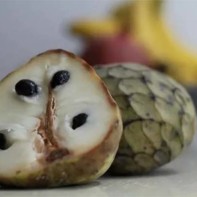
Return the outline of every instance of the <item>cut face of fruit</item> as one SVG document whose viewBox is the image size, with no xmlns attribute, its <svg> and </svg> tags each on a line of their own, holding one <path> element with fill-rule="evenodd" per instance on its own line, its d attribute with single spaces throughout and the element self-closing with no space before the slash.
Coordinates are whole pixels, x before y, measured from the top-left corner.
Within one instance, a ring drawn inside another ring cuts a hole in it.
<svg viewBox="0 0 197 197">
<path fill-rule="evenodd" d="M 116 152 L 120 138 L 122 129 L 118 107 L 111 97 L 103 83 L 90 66 L 72 54 L 61 50 L 49 51 L 37 56 L 26 64 L 3 79 L 0 84 L 1 97 L 0 106 L 0 183 L 26 187 L 49 186 L 54 186 L 86 182 L 99 176 L 105 172 L 110 165 Z M 86 164 L 92 165 L 91 170 L 86 166 L 82 166 Z M 54 182 L 57 178 L 60 182 Z M 42 184 L 38 181 L 41 180 Z"/>
</svg>

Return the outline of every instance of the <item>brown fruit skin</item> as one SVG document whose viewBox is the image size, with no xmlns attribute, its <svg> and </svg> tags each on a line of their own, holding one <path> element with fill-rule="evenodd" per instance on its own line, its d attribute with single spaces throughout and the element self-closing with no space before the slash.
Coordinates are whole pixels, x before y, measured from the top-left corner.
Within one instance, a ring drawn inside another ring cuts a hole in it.
<svg viewBox="0 0 197 197">
<path fill-rule="evenodd" d="M 42 160 L 42 168 L 38 170 L 33 172 L 27 171 L 20 171 L 16 176 L 12 177 L 4 177 L 0 175 L 0 185 L 7 187 L 32 188 L 46 188 L 63 186 L 68 185 L 72 185 L 83 184 L 87 183 L 96 179 L 105 173 L 111 165 L 115 157 L 121 137 L 122 133 L 122 123 L 121 118 L 120 111 L 115 101 L 110 94 L 108 90 L 102 80 L 96 74 L 93 68 L 89 65 L 83 60 L 71 53 L 58 48 L 57 50 L 50 50 L 38 55 L 30 60 L 28 63 L 21 67 L 21 69 L 37 57 L 42 56 L 47 56 L 51 54 L 64 54 L 68 55 L 72 58 L 76 59 L 81 62 L 84 67 L 92 74 L 94 80 L 99 81 L 101 87 L 104 91 L 107 99 L 114 111 L 114 118 L 105 137 L 95 148 L 88 152 L 80 156 L 72 157 L 72 153 L 64 156 L 62 153 L 67 150 L 61 149 L 56 149 L 56 154 L 53 154 L 54 158 L 49 159 L 46 157 L 44 163 Z M 0 83 L 6 80 L 17 72 L 16 70 L 4 78 Z"/>
</svg>

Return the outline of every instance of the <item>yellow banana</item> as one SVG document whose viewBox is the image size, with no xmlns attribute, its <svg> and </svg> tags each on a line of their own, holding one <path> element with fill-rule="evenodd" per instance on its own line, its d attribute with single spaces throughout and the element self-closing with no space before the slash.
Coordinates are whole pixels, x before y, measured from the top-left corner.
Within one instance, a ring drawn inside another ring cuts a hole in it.
<svg viewBox="0 0 197 197">
<path fill-rule="evenodd" d="M 134 37 L 148 49 L 151 57 L 156 62 L 160 64 L 165 65 L 167 73 L 180 82 L 187 85 L 197 85 L 197 54 L 190 51 L 184 46 L 181 43 L 171 31 L 170 33 L 170 29 L 166 24 L 162 16 L 162 4 L 166 1 L 162 0 L 136 0 L 134 1 L 129 1 L 112 10 L 111 15 L 105 19 L 101 20 L 93 21 L 95 20 L 83 21 L 77 22 L 72 25 L 71 29 L 73 33 L 77 34 L 90 39 L 95 37 L 104 36 L 111 36 L 115 35 L 119 32 L 125 28 L 131 32 L 131 36 Z"/>
<path fill-rule="evenodd" d="M 134 14 L 133 15 L 134 28 L 135 34 L 140 41 L 142 41 L 156 59 L 161 62 L 167 66 L 167 73 L 169 74 L 179 81 L 185 84 L 197 84 L 197 54 L 194 54 L 187 49 L 177 41 L 166 25 L 161 15 L 162 14 L 161 10 L 162 6 L 161 7 L 162 1 L 160 0 L 153 0 L 145 1 L 137 0 L 135 3 L 135 9 L 133 9 Z"/>
<path fill-rule="evenodd" d="M 79 21 L 74 23 L 71 27 L 71 31 L 72 33 L 80 35 L 87 38 L 90 38 L 102 36 L 104 35 L 105 37 L 106 35 L 109 36 L 114 35 L 119 29 L 119 27 L 116 21 L 111 18 L 104 20 L 95 20 Z"/>
</svg>

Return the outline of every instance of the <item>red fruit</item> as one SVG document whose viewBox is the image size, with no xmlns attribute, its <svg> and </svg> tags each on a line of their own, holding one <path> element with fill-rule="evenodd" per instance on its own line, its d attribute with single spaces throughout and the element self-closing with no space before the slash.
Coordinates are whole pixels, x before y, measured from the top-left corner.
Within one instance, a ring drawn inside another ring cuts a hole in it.
<svg viewBox="0 0 197 197">
<path fill-rule="evenodd" d="M 106 37 L 96 38 L 89 40 L 89 41 L 84 52 L 82 56 L 89 64 L 93 65 L 100 64 L 104 64 L 122 62 L 132 62 L 139 63 L 151 66 L 153 61 L 152 60 L 148 52 L 144 46 L 138 41 L 132 37 L 130 33 L 121 33 L 113 37 Z"/>
</svg>

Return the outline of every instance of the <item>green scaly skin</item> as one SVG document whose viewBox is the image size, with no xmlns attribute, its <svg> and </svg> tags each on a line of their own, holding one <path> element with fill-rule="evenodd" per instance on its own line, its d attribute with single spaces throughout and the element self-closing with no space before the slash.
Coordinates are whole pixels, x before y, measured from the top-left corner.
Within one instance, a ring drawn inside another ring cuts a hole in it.
<svg viewBox="0 0 197 197">
<path fill-rule="evenodd" d="M 152 70 L 146 67 L 136 64 L 130 64 L 115 64 L 102 66 L 97 66 L 96 70 L 106 84 L 121 110 L 124 127 L 124 130 L 119 149 L 114 162 L 111 167 L 110 172 L 117 174 L 140 174 L 149 172 L 169 162 L 177 157 L 182 151 L 184 147 L 191 143 L 195 131 L 196 121 L 196 115 L 193 103 L 187 91 L 179 84 L 168 76 Z"/>
</svg>

